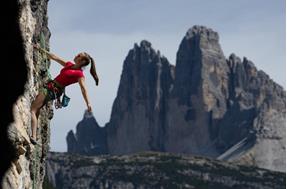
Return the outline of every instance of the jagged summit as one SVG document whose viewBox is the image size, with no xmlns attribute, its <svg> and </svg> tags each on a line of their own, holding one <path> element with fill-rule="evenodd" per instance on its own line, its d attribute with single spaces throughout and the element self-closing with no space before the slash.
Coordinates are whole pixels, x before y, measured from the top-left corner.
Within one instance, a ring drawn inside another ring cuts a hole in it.
<svg viewBox="0 0 287 189">
<path fill-rule="evenodd" d="M 219 40 L 219 36 L 217 32 L 211 29 L 204 26 L 196 25 L 195 24 L 192 28 L 188 29 L 188 31 L 186 33 L 185 38 L 189 39 L 196 36 L 197 37 L 203 37 L 209 40 L 214 40 L 218 41 Z"/>
<path fill-rule="evenodd" d="M 134 44 L 134 48 L 129 51 L 129 55 L 130 53 L 135 59 L 135 56 L 149 56 L 150 58 L 151 60 L 151 58 L 156 56 L 157 57 L 162 57 L 159 50 L 155 50 L 152 46 L 152 43 L 147 40 L 141 40 L 139 44 L 137 43 Z M 129 57 L 129 56 L 130 55 L 126 56 Z"/>
<path fill-rule="evenodd" d="M 96 119 L 93 114 L 92 112 L 88 112 L 87 110 L 84 112 L 83 119 L 88 119 L 92 118 Z"/>
<path fill-rule="evenodd" d="M 147 40 L 143 40 L 138 44 L 139 43 L 134 43 L 134 48 L 131 50 L 146 49 L 153 49 L 152 46 L 151 42 L 150 42 Z"/>
<path fill-rule="evenodd" d="M 241 62 L 240 56 L 239 58 L 235 53 L 231 53 L 229 57 L 229 61 L 230 60 L 234 62 Z"/>
<path fill-rule="evenodd" d="M 151 42 L 150 42 L 146 40 L 142 40 L 140 43 L 140 46 L 143 47 L 151 48 L 152 46 Z"/>
<path fill-rule="evenodd" d="M 244 55 L 242 61 L 241 58 L 236 55 L 235 53 L 231 53 L 227 61 L 228 61 L 234 64 L 244 64 L 242 65 L 246 68 L 252 69 L 256 69 L 257 71 L 257 69 L 254 63 L 246 57 Z"/>
<path fill-rule="evenodd" d="M 246 57 L 243 57 L 242 61 L 240 57 L 239 57 L 234 53 L 232 53 L 227 60 L 227 63 L 229 67 L 231 72 L 239 72 L 239 70 L 246 72 L 249 77 L 253 77 L 253 81 L 257 80 L 257 86 L 253 86 L 259 88 L 260 87 L 264 88 L 266 87 L 265 84 L 268 83 L 270 83 L 267 85 L 274 86 L 271 88 L 277 89 L 273 91 L 275 92 L 276 91 L 280 93 L 284 93 L 284 88 L 280 85 L 275 82 L 267 73 L 262 70 L 258 69 L 253 62 Z M 284 96 L 283 94 L 280 96 Z"/>
<path fill-rule="evenodd" d="M 88 155 L 94 155 L 103 154 L 107 153 L 106 142 L 106 132 L 105 128 L 100 127 L 92 113 L 85 111 L 84 114 L 83 118 L 78 124 L 76 128 L 76 134 L 71 130 L 68 134 L 66 138 L 66 139 L 68 146 L 68 152 L 71 153 L 78 153 Z"/>
</svg>

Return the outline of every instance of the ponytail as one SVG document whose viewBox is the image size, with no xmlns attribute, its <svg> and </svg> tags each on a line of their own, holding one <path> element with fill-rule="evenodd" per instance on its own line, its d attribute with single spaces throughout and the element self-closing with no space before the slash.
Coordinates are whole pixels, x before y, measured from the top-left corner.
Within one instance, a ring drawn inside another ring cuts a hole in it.
<svg viewBox="0 0 287 189">
<path fill-rule="evenodd" d="M 89 56 L 91 64 L 90 71 L 90 72 L 95 81 L 97 86 L 98 86 L 99 79 L 97 75 L 96 70 L 94 59 L 90 56 Z"/>
</svg>

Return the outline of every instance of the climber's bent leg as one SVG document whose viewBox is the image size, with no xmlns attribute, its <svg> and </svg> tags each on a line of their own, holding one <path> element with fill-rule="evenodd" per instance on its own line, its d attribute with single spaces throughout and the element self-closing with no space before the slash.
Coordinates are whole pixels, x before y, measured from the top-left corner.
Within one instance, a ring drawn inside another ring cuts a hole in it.
<svg viewBox="0 0 287 189">
<path fill-rule="evenodd" d="M 36 140 L 37 129 L 38 121 L 39 112 L 41 108 L 44 104 L 46 96 L 44 95 L 46 94 L 40 93 L 39 93 L 36 98 L 32 103 L 31 108 L 31 119 L 32 135 L 32 139 Z"/>
</svg>

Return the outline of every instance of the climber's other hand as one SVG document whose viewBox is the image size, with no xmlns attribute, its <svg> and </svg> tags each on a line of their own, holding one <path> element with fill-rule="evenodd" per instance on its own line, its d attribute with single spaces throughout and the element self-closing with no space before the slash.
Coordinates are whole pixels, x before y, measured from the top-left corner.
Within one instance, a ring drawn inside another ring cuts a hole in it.
<svg viewBox="0 0 287 189">
<path fill-rule="evenodd" d="M 99 79 L 99 78 L 97 76 L 95 80 L 96 80 L 96 84 L 98 87 Z"/>
<path fill-rule="evenodd" d="M 34 44 L 33 43 L 33 47 L 38 50 L 42 52 L 44 52 L 46 51 L 39 46 L 40 45 Z"/>
<path fill-rule="evenodd" d="M 88 112 L 92 112 L 92 108 L 91 105 L 88 105 Z"/>
</svg>

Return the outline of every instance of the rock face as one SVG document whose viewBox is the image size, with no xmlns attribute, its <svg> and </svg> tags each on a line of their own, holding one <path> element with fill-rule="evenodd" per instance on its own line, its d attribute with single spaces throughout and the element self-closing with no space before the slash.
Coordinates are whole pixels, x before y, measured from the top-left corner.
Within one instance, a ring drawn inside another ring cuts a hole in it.
<svg viewBox="0 0 287 189">
<path fill-rule="evenodd" d="M 110 122 L 106 126 L 107 128 L 108 146 L 110 154 L 124 154 L 148 150 L 165 151 L 165 142 L 166 110 L 166 103 L 173 80 L 173 68 L 165 57 L 161 56 L 159 51 L 157 52 L 153 49 L 148 41 L 142 41 L 139 47 L 136 43 L 133 49 L 129 51 L 128 55 L 124 62 L 123 69 L 117 95 L 113 105 Z"/>
<path fill-rule="evenodd" d="M 198 156 L 183 156 L 166 153 L 142 153 L 130 155 L 116 156 L 102 156 L 92 157 L 54 153 L 48 154 L 47 173 L 47 177 L 50 181 L 50 186 L 56 189 L 77 189 L 81 188 L 90 189 L 118 188 L 123 189 L 134 189 L 138 188 L 142 189 L 171 188 L 200 188 L 227 189 L 231 188 L 262 189 L 285 188 L 286 179 L 285 174 L 255 167 L 235 165 L 219 161 Z"/>
<path fill-rule="evenodd" d="M 168 101 L 167 122 L 167 131 L 168 135 L 166 139 L 166 149 L 171 152 L 182 153 L 202 154 L 208 156 L 215 157 L 221 153 L 214 147 L 214 140 L 219 136 L 212 130 L 215 126 L 212 125 L 213 120 L 221 118 L 227 112 L 226 98 L 228 98 L 228 66 L 218 41 L 219 39 L 218 34 L 210 29 L 204 27 L 196 26 L 188 30 L 179 47 L 177 54 L 177 60 L 175 70 L 174 88 L 171 92 L 171 97 Z"/>
<path fill-rule="evenodd" d="M 258 166 L 274 170 L 285 171 L 286 170 L 285 153 L 286 130 L 285 113 L 286 104 L 285 97 L 286 93 L 283 88 L 271 80 L 267 74 L 260 70 L 258 71 L 252 62 L 244 58 L 242 63 L 239 58 L 232 54 L 227 62 L 230 68 L 230 77 L 229 86 L 231 90 L 229 96 L 230 107 L 229 108 L 229 114 L 225 115 L 219 124 L 218 131 L 221 141 L 232 141 L 231 137 L 238 138 L 238 134 L 246 139 L 245 143 L 241 149 L 236 150 L 234 154 L 226 156 L 227 159 L 240 162 L 247 164 L 254 164 Z M 251 145 L 254 140 L 254 145 L 249 149 L 248 140 Z"/>
<path fill-rule="evenodd" d="M 105 128 L 101 128 L 98 124 L 94 116 L 87 112 L 85 112 L 84 116 L 82 121 L 78 123 L 76 135 L 71 130 L 68 134 L 66 139 L 67 141 L 68 147 L 68 151 L 71 153 L 77 153 L 87 155 L 94 155 L 105 154 L 107 153 L 107 149 L 106 132 Z"/>
<path fill-rule="evenodd" d="M 6 48 L 1 49 L 0 53 L 2 65 L 1 66 L 2 71 L 0 76 L 1 84 L 1 88 L 6 90 L 2 92 L 0 96 L 1 101 L 0 106 L 1 117 L 0 122 L 0 148 L 2 152 L 5 152 L 5 155 L 0 155 L 0 183 L 2 183 L 2 180 L 7 170 L 11 167 L 12 161 L 17 157 L 16 150 L 15 146 L 11 142 L 8 137 L 7 131 L 10 124 L 14 122 L 13 111 L 13 107 L 15 103 L 18 99 L 20 95 L 24 94 L 24 86 L 26 82 L 27 76 L 27 71 L 26 66 L 25 55 L 23 49 L 23 42 L 22 33 L 20 29 L 19 19 L 19 6 L 17 2 L 13 0 L 11 1 L 5 1 L 1 3 L 2 7 L 9 7 L 9 11 L 2 11 L 0 14 L 1 24 L 6 28 L 1 30 L 1 45 Z"/>
<path fill-rule="evenodd" d="M 29 135 L 31 135 L 31 123 L 30 107 L 31 103 L 34 99 L 37 93 L 39 88 L 48 78 L 47 68 L 49 67 L 49 62 L 44 60 L 44 57 L 34 50 L 31 42 L 40 44 L 47 47 L 50 35 L 47 25 L 47 0 L 24 0 L 18 2 L 20 6 L 19 13 L 19 22 L 24 43 L 25 57 L 27 63 L 28 75 L 27 82 L 25 86 L 25 90 L 23 95 L 19 97 L 13 108 L 14 122 L 9 127 L 8 135 L 14 146 L 17 150 L 17 157 L 3 179 L 2 188 L 8 189 L 17 188 L 21 189 L 34 188 L 41 188 L 42 182 L 44 177 L 45 163 L 46 156 L 49 148 L 49 121 L 52 117 L 52 111 L 51 104 L 45 105 L 40 113 L 38 132 L 38 140 L 42 146 L 35 147 L 29 143 Z"/>
<path fill-rule="evenodd" d="M 166 130 L 167 135 L 166 148 L 168 152 L 199 154 L 226 160 L 230 160 L 244 163 L 275 170 L 285 171 L 285 92 L 282 87 L 272 81 L 267 74 L 262 71 L 258 71 L 252 62 L 244 58 L 242 61 L 233 54 L 226 60 L 220 47 L 218 34 L 212 30 L 201 26 L 195 26 L 189 30 L 180 45 L 177 55 L 177 61 L 175 71 L 174 89 L 171 92 L 171 97 L 168 101 L 168 112 Z"/>
<path fill-rule="evenodd" d="M 113 154 L 127 154 L 147 150 L 189 154 L 200 155 L 244 164 L 253 165 L 274 170 L 285 171 L 285 92 L 283 88 L 274 82 L 266 73 L 257 69 L 251 61 L 244 57 L 242 61 L 233 53 L 226 59 L 220 46 L 218 33 L 203 26 L 195 26 L 188 30 L 181 42 L 177 54 L 176 66 L 170 65 L 167 59 L 154 50 L 149 42 L 143 41 L 130 50 L 124 62 L 123 69 L 116 99 L 113 104 L 110 121 L 106 124 L 108 153 Z"/>
</svg>

